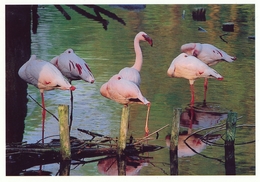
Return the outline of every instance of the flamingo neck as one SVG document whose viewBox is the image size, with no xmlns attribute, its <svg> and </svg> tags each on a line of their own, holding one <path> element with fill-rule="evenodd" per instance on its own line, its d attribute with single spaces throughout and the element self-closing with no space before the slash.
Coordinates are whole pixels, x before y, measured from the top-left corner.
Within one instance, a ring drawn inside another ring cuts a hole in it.
<svg viewBox="0 0 260 182">
<path fill-rule="evenodd" d="M 133 68 L 134 68 L 140 72 L 142 67 L 143 59 L 142 55 L 142 51 L 139 43 L 140 39 L 137 37 L 135 37 L 134 42 L 134 48 L 136 56 L 135 62 L 133 66 Z"/>
</svg>

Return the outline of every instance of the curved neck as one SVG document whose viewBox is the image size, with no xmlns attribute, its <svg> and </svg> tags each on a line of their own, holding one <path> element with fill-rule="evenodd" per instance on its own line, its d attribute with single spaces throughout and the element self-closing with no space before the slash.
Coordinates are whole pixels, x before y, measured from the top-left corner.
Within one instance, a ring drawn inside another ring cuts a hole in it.
<svg viewBox="0 0 260 182">
<path fill-rule="evenodd" d="M 134 48 L 136 56 L 135 62 L 133 66 L 131 66 L 140 72 L 142 67 L 143 59 L 142 55 L 142 51 L 140 47 L 139 41 L 141 41 L 136 37 L 135 36 L 134 43 Z"/>
</svg>

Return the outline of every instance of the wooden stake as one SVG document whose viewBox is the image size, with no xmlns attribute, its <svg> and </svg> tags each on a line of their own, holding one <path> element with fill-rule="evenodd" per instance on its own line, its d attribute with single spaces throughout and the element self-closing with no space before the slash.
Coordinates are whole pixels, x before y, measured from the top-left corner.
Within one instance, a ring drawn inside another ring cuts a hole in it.
<svg viewBox="0 0 260 182">
<path fill-rule="evenodd" d="M 126 105 L 124 105 L 122 110 L 121 121 L 119 137 L 118 143 L 117 154 L 118 173 L 118 175 L 126 175 L 126 168 L 125 157 L 124 150 L 126 146 L 126 142 L 128 127 L 129 109 L 130 108 Z"/>
<path fill-rule="evenodd" d="M 178 141 L 179 131 L 180 117 L 182 110 L 181 108 L 178 108 L 174 109 L 174 114 L 172 124 L 171 136 L 170 149 L 170 174 L 173 175 L 178 175 Z"/>
<path fill-rule="evenodd" d="M 70 172 L 71 151 L 70 142 L 69 125 L 68 126 L 69 121 L 68 117 L 69 113 L 68 111 L 69 109 L 68 105 L 59 105 L 58 108 L 59 120 L 60 138 L 60 143 L 61 147 L 60 152 L 62 157 L 60 165 L 60 175 L 63 176 L 68 176 Z"/>
<path fill-rule="evenodd" d="M 225 164 L 226 174 L 229 175 L 234 175 L 236 174 L 235 165 L 234 145 L 235 140 L 236 126 L 237 117 L 237 113 L 235 113 L 231 111 L 231 112 L 228 113 L 228 117 L 226 121 L 226 132 L 225 149 Z"/>
</svg>

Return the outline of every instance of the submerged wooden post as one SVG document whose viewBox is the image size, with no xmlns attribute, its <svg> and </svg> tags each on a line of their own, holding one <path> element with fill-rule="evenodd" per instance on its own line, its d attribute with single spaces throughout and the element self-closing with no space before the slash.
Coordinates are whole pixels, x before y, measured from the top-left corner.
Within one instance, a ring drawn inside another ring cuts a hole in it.
<svg viewBox="0 0 260 182">
<path fill-rule="evenodd" d="M 118 173 L 118 175 L 126 175 L 126 168 L 125 159 L 125 155 L 124 151 L 126 146 L 126 141 L 128 126 L 129 111 L 129 107 L 124 105 L 122 111 L 121 119 L 120 130 L 118 143 L 117 154 Z"/>
<path fill-rule="evenodd" d="M 178 141 L 179 131 L 180 117 L 182 110 L 181 108 L 177 108 L 175 109 L 174 110 L 174 114 L 172 124 L 171 136 L 170 147 L 170 175 L 178 175 Z"/>
<path fill-rule="evenodd" d="M 69 121 L 68 117 L 69 113 L 68 111 L 69 109 L 68 105 L 59 105 L 58 108 L 59 121 L 60 139 L 60 150 L 61 156 L 60 171 L 60 175 L 63 176 L 68 176 L 70 173 L 71 152 L 70 143 L 69 124 L 68 126 Z"/>
<path fill-rule="evenodd" d="M 225 166 L 226 174 L 229 175 L 234 175 L 236 174 L 235 165 L 234 145 L 235 140 L 236 126 L 237 117 L 237 113 L 231 112 L 229 112 L 228 115 L 228 117 L 226 121 L 226 132 L 225 149 Z"/>
</svg>

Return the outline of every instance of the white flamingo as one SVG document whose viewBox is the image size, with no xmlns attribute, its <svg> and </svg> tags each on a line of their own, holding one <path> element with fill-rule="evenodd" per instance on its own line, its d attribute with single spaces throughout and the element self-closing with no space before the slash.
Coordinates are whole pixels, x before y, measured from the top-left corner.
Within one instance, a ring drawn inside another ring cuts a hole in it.
<svg viewBox="0 0 260 182">
<path fill-rule="evenodd" d="M 237 59 L 236 58 L 235 56 L 231 56 L 229 55 L 224 51 L 210 44 L 192 43 L 188 43 L 181 46 L 181 52 L 187 53 L 188 55 L 192 55 L 196 57 L 203 62 L 209 66 L 213 66 L 222 61 L 231 62 L 232 62 Z M 208 86 L 208 80 L 209 79 L 205 78 L 204 83 L 204 102 L 206 102 L 206 94 Z"/>
<path fill-rule="evenodd" d="M 55 89 L 68 90 L 74 91 L 76 88 L 69 83 L 63 76 L 62 74 L 55 66 L 50 63 L 36 58 L 36 55 L 31 55 L 30 59 L 19 69 L 18 73 L 20 77 L 28 83 L 33 85 L 39 89 L 41 94 L 42 102 L 42 143 L 44 143 L 44 125 L 46 113 L 44 99 L 44 91 L 47 91 Z"/>
<path fill-rule="evenodd" d="M 93 75 L 88 65 L 83 59 L 76 55 L 72 49 L 67 49 L 67 50 L 58 56 L 54 57 L 50 62 L 58 68 L 64 76 L 68 79 L 70 84 L 71 84 L 73 80 L 83 80 L 92 84 L 95 80 Z M 71 90 L 71 108 L 70 119 L 69 130 L 71 130 L 72 123 L 73 117 L 73 94 Z"/>
<path fill-rule="evenodd" d="M 190 84 L 191 96 L 191 100 L 190 104 L 194 106 L 194 87 L 193 85 L 196 79 L 203 77 L 206 78 L 215 78 L 219 80 L 223 80 L 223 77 L 213 69 L 195 57 L 194 56 L 190 56 L 186 53 L 182 53 L 176 57 L 172 62 L 166 74 L 170 77 L 182 77 L 188 79 Z"/>
</svg>

